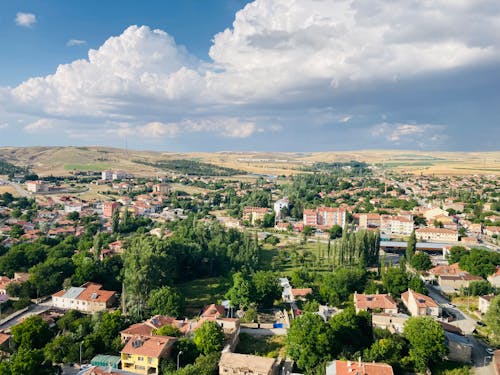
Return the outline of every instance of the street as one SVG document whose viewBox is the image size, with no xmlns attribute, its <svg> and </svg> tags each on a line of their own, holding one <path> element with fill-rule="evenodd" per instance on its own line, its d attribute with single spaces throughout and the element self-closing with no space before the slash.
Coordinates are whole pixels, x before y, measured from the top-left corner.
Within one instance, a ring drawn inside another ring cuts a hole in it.
<svg viewBox="0 0 500 375">
<path fill-rule="evenodd" d="M 52 307 L 52 301 L 50 300 L 45 302 L 38 304 L 31 305 L 29 309 L 24 313 L 16 317 L 1 325 L 0 326 L 0 331 L 2 330 L 6 330 L 17 324 L 18 324 L 24 319 L 32 315 L 37 314 L 44 312 L 48 310 Z"/>
</svg>

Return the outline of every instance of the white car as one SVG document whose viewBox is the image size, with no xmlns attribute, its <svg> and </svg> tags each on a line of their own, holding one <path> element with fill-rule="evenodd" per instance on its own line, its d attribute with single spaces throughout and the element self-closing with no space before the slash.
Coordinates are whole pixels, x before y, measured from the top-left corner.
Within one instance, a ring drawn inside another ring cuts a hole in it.
<svg viewBox="0 0 500 375">
<path fill-rule="evenodd" d="M 487 353 L 493 355 L 494 354 L 494 350 L 490 348 L 487 348 L 485 349 Z"/>
</svg>

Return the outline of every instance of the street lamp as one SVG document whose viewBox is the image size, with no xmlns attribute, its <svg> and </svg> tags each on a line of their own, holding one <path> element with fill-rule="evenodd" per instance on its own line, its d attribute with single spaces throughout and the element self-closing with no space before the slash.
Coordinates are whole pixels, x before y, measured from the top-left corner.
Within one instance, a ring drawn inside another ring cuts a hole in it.
<svg viewBox="0 0 500 375">
<path fill-rule="evenodd" d="M 179 364 L 179 359 L 181 354 L 183 354 L 183 351 L 179 351 L 177 355 L 177 369 L 178 371 L 180 367 Z"/>
</svg>

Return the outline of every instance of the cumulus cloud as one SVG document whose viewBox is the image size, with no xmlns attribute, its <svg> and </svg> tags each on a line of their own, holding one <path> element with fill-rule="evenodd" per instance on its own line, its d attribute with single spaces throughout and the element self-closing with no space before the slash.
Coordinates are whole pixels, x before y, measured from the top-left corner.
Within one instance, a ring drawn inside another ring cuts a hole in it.
<svg viewBox="0 0 500 375">
<path fill-rule="evenodd" d="M 30 27 L 36 23 L 37 22 L 36 17 L 36 15 L 31 13 L 18 12 L 16 15 L 15 21 L 18 26 L 26 27 Z"/>
<path fill-rule="evenodd" d="M 7 123 L 0 123 L 0 129 L 5 129 L 9 127 L 9 124 Z"/>
<path fill-rule="evenodd" d="M 70 39 L 66 44 L 66 46 L 70 47 L 75 46 L 79 46 L 87 44 L 87 41 L 78 39 Z"/>
<path fill-rule="evenodd" d="M 25 132 L 30 133 L 40 133 L 42 132 L 53 128 L 53 121 L 49 119 L 40 119 L 36 121 L 26 125 L 23 128 Z"/>
<path fill-rule="evenodd" d="M 375 87 L 380 82 L 396 82 L 421 76 L 500 60 L 500 8 L 496 0 L 437 0 L 432 2 L 375 0 L 369 2 L 357 0 L 255 0 L 236 13 L 233 26 L 215 35 L 209 53 L 211 61 L 199 61 L 165 31 L 142 26 L 130 26 L 120 35 L 111 37 L 98 48 L 89 50 L 87 58 L 59 66 L 53 74 L 29 79 L 8 91 L 5 101 L 12 112 L 37 114 L 41 117 L 74 118 L 113 123 L 136 124 L 111 127 L 113 131 L 136 132 L 143 136 L 173 137 L 186 132 L 209 132 L 230 138 L 244 138 L 272 128 L 258 127 L 255 123 L 232 120 L 255 115 L 262 108 L 292 108 L 297 103 L 316 103 L 326 113 L 311 121 L 320 125 L 350 123 L 361 118 L 353 111 L 340 109 L 333 101 L 340 95 L 355 97 L 360 88 Z M 398 124 L 371 130 L 391 142 L 398 142 L 406 135 L 416 137 L 429 132 L 431 128 L 407 124 Z M 273 124 L 285 128 L 288 119 L 281 118 Z M 185 120 L 187 112 L 197 118 L 205 117 L 209 120 Z M 68 45 L 79 45 L 83 40 L 69 40 Z M 213 118 L 226 118 L 220 122 Z"/>
</svg>

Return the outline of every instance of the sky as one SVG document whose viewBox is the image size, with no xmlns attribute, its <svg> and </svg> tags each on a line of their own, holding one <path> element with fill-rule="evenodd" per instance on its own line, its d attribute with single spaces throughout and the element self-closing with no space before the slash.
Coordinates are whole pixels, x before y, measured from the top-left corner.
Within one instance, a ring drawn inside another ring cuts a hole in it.
<svg viewBox="0 0 500 375">
<path fill-rule="evenodd" d="M 499 151 L 500 129 L 500 3 L 496 0 L 369 0 L 181 0 L 115 1 L 11 0 L 0 2 L 0 146 L 35 146 L 94 145 L 176 152 L 209 151 L 282 151 L 299 152 L 371 149 L 396 149 L 430 151 Z"/>
</svg>

